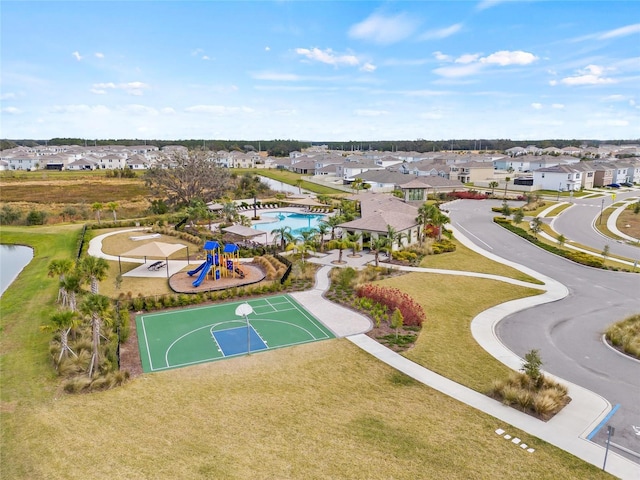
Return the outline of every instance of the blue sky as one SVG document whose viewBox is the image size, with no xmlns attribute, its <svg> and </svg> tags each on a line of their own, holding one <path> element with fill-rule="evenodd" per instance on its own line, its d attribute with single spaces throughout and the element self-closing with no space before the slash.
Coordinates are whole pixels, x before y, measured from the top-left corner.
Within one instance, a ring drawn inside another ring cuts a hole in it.
<svg viewBox="0 0 640 480">
<path fill-rule="evenodd" d="M 479 138 L 508 138 L 516 140 L 554 138 L 640 139 L 640 1 L 423 1 L 399 2 L 340 1 L 104 2 L 1 1 L 1 50 L 0 61 L 1 137 L 47 139 L 51 137 L 169 139 L 287 139 L 323 141 Z"/>
</svg>

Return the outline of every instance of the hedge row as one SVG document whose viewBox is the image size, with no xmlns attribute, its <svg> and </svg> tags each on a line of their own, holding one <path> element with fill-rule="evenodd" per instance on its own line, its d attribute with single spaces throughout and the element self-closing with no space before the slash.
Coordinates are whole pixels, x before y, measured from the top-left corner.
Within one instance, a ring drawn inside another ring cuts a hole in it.
<svg viewBox="0 0 640 480">
<path fill-rule="evenodd" d="M 421 326 L 426 317 L 422 306 L 418 303 L 409 295 L 395 288 L 385 287 L 373 284 L 365 284 L 357 287 L 356 290 L 357 297 L 365 297 L 385 306 L 392 312 L 398 307 L 404 318 L 404 325 L 411 326 Z"/>
</svg>

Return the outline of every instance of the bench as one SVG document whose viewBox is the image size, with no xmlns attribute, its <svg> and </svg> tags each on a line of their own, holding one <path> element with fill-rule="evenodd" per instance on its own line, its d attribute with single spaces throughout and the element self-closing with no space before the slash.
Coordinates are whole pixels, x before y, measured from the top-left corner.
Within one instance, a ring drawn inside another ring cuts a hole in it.
<svg viewBox="0 0 640 480">
<path fill-rule="evenodd" d="M 157 261 L 147 266 L 148 270 L 151 270 L 156 271 L 164 267 L 165 267 L 166 264 L 162 261 Z"/>
</svg>

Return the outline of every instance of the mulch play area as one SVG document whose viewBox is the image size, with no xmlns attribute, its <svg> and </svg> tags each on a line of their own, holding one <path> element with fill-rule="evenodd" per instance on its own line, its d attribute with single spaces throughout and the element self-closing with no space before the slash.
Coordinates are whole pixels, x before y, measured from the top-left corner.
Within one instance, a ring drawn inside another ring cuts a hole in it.
<svg viewBox="0 0 640 480">
<path fill-rule="evenodd" d="M 223 276 L 219 279 L 215 280 L 209 276 L 197 287 L 193 287 L 193 282 L 197 279 L 198 275 L 189 276 L 186 272 L 180 272 L 175 274 L 170 277 L 169 282 L 170 288 L 177 293 L 197 293 L 221 290 L 236 287 L 240 287 L 256 283 L 265 279 L 265 274 L 262 269 L 256 265 L 249 263 L 241 263 L 240 268 L 244 274 L 244 278 L 234 275 Z"/>
</svg>

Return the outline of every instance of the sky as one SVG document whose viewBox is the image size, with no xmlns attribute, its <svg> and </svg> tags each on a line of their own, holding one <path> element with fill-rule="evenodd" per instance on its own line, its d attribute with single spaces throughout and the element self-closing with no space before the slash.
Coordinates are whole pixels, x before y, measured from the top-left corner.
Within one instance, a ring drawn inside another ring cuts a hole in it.
<svg viewBox="0 0 640 480">
<path fill-rule="evenodd" d="M 513 1 L 497 0 L 461 1 L 160 1 L 1 1 L 0 6 L 0 138 L 13 139 L 67 137 L 94 139 L 182 139 L 335 141 L 483 139 L 640 139 L 640 1 Z"/>
</svg>

